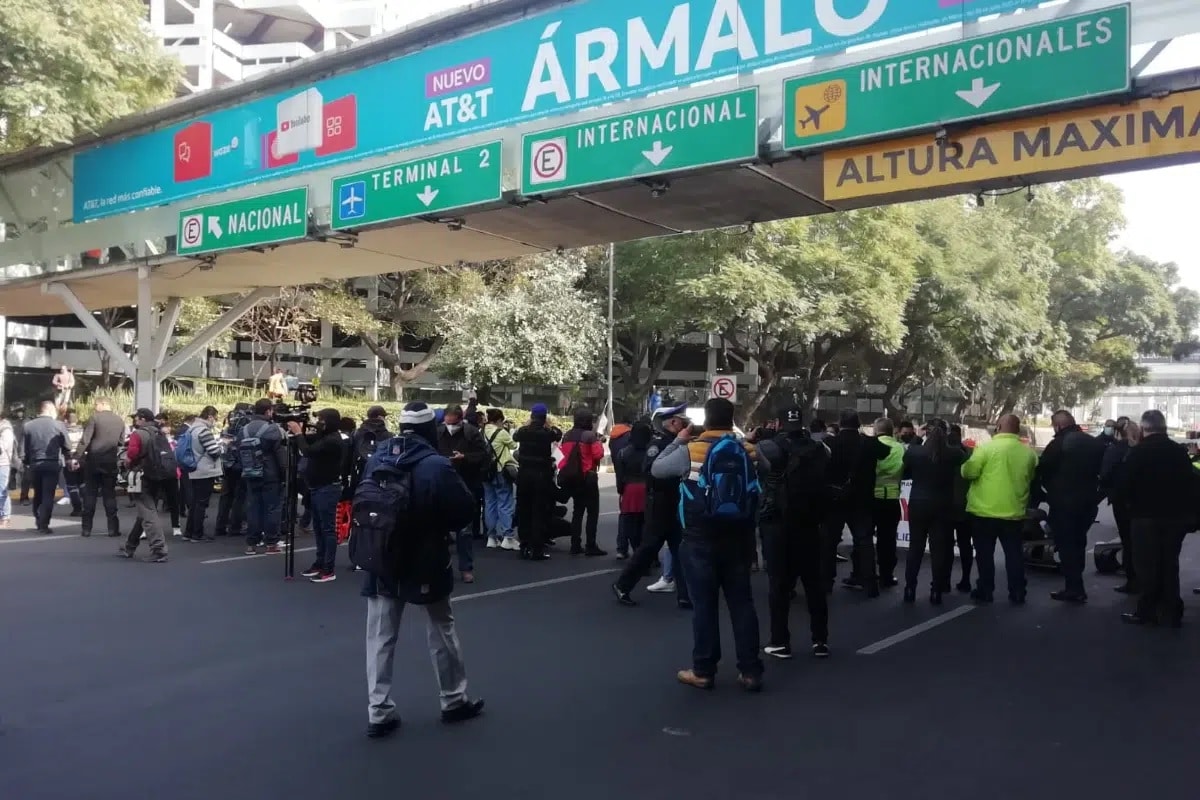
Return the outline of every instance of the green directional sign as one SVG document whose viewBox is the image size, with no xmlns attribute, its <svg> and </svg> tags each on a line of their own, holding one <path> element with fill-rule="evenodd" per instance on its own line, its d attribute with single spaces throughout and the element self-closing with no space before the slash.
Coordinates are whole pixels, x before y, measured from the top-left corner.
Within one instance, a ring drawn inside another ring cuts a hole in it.
<svg viewBox="0 0 1200 800">
<path fill-rule="evenodd" d="M 721 164 L 752 160 L 758 156 L 758 88 L 750 88 L 524 135 L 522 194 L 535 195 Z"/>
<path fill-rule="evenodd" d="M 343 229 L 437 213 L 496 201 L 502 198 L 501 141 L 490 143 L 384 166 L 377 169 L 336 178 L 332 182 L 332 229 Z"/>
<path fill-rule="evenodd" d="M 278 192 L 180 211 L 177 240 L 177 254 L 182 255 L 195 255 L 240 248 L 245 248 L 304 238 L 308 231 L 308 187 L 299 187 Z"/>
<path fill-rule="evenodd" d="M 1130 83 L 1130 13 L 1128 4 L 1109 8 L 885 58 L 837 70 L 786 80 L 785 87 L 784 147 L 792 151 L 888 134 L 1128 91 Z"/>
</svg>

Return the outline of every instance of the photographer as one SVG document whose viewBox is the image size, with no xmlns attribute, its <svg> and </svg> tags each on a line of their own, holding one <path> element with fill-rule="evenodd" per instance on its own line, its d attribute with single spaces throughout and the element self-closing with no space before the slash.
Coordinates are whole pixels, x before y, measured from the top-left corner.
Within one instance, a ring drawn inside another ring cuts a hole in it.
<svg viewBox="0 0 1200 800">
<path fill-rule="evenodd" d="M 304 479 L 310 491 L 310 503 L 317 554 L 313 565 L 302 574 L 316 583 L 330 582 L 336 579 L 334 568 L 337 546 L 335 522 L 337 505 L 342 495 L 342 478 L 345 460 L 345 449 L 340 428 L 341 422 L 340 413 L 334 409 L 328 408 L 317 412 L 314 430 L 307 434 L 299 421 L 288 421 L 287 426 L 289 434 L 294 437 L 300 453 L 306 460 Z"/>
<path fill-rule="evenodd" d="M 246 555 L 256 555 L 260 539 L 265 544 L 267 553 L 281 553 L 279 545 L 283 476 L 286 465 L 282 430 L 273 422 L 274 406 L 271 400 L 261 399 L 255 403 L 253 417 L 242 429 L 238 436 L 237 445 L 246 497 Z"/>
</svg>

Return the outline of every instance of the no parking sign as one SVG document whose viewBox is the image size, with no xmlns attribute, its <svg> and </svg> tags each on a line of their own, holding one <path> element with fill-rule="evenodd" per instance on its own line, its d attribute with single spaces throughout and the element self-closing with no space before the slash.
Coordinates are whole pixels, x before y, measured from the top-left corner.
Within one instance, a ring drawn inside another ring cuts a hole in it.
<svg viewBox="0 0 1200 800">
<path fill-rule="evenodd" d="M 731 376 L 714 376 L 711 381 L 710 386 L 710 397 L 725 399 L 736 404 L 737 398 L 737 383 L 735 378 Z"/>
</svg>

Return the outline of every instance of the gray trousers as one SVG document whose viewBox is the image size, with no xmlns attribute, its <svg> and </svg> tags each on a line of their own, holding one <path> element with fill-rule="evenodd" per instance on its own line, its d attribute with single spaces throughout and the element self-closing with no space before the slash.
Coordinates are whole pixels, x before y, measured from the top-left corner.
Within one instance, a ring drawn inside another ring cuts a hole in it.
<svg viewBox="0 0 1200 800">
<path fill-rule="evenodd" d="M 167 555 L 167 542 L 157 505 L 157 501 L 161 493 L 161 487 L 152 481 L 144 481 L 141 493 L 133 495 L 136 510 L 141 529 L 136 525 L 132 527 L 124 548 L 131 554 L 137 550 L 141 533 L 145 533 L 151 552 L 155 554 Z"/>
<path fill-rule="evenodd" d="M 366 632 L 366 670 L 369 700 L 369 723 L 381 723 L 395 717 L 395 704 L 391 696 L 394 658 L 400 623 L 406 602 L 391 597 L 377 596 L 368 598 Z M 460 645 L 455 630 L 450 601 L 449 597 L 423 607 L 428 615 L 427 631 L 428 645 L 439 683 L 441 707 L 443 711 L 459 706 L 467 702 L 467 679 Z"/>
</svg>

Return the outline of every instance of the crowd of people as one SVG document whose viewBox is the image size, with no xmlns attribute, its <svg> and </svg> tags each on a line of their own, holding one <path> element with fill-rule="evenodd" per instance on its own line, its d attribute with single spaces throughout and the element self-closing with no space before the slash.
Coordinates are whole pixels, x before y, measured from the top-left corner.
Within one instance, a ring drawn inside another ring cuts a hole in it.
<svg viewBox="0 0 1200 800">
<path fill-rule="evenodd" d="M 1005 552 L 1007 601 L 1020 607 L 1028 597 L 1022 543 L 1028 526 L 1046 520 L 1065 584 L 1051 598 L 1069 604 L 1087 603 L 1084 573 L 1088 534 L 1102 502 L 1111 503 L 1121 542 L 1126 581 L 1117 591 L 1137 596 L 1137 607 L 1122 616 L 1129 624 L 1179 626 L 1183 618 L 1178 562 L 1185 534 L 1199 526 L 1189 497 L 1200 476 L 1186 448 L 1170 440 L 1161 412 L 1109 422 L 1100 437 L 1084 432 L 1066 410 L 1053 415 L 1054 438 L 1040 456 L 1022 437 L 1019 417 L 1004 415 L 987 443 L 965 441 L 960 428 L 935 419 L 921 429 L 880 417 L 867 433 L 853 410 L 828 427 L 792 405 L 747 437 L 736 431 L 733 404 L 718 398 L 705 403 L 705 425 L 693 426 L 685 406 L 659 407 L 652 415 L 616 426 L 606 441 L 588 409 L 578 409 L 567 432 L 552 425 L 545 405 L 534 406 L 528 423 L 515 429 L 500 410 L 407 404 L 393 434 L 384 408 L 372 407 L 361 426 L 326 408 L 307 421 L 282 415 L 274 398 L 236 407 L 222 424 L 211 406 L 173 432 L 162 416 L 140 408 L 129 426 L 100 398 L 86 426 L 61 418 L 53 401 L 43 404 L 37 419 L 0 422 L 0 475 L 19 461 L 33 488 L 37 531 L 48 533 L 56 489 L 63 483 L 82 487 L 74 513 L 90 536 L 98 498 L 103 500 L 109 536 L 121 537 L 115 489 L 119 472 L 128 468 L 138 519 L 118 552 L 130 559 L 147 538 L 153 563 L 168 561 L 168 537 L 160 519 L 160 503 L 171 514 L 174 537 L 199 544 L 224 536 L 244 536 L 247 555 L 280 552 L 284 505 L 303 501 L 298 525 L 316 536 L 316 558 L 304 575 L 319 584 L 336 579 L 338 508 L 368 483 L 405 482 L 390 510 L 407 545 L 364 563 L 389 563 L 389 571 L 369 570 L 364 587 L 368 602 L 369 736 L 386 736 L 399 722 L 390 696 L 392 662 L 401 612 L 407 603 L 425 606 L 446 722 L 462 721 L 481 713 L 483 701 L 470 699 L 449 600 L 456 579 L 473 583 L 475 540 L 535 562 L 547 560 L 551 541 L 569 535 L 571 555 L 606 556 L 597 541 L 600 466 L 611 457 L 620 499 L 616 557 L 625 563 L 610 591 L 622 606 L 637 606 L 633 591 L 659 562 L 664 573 L 648 590 L 672 593 L 693 622 L 693 662 L 676 677 L 689 687 L 713 688 L 722 656 L 717 610 L 722 595 L 732 620 L 738 685 L 751 692 L 762 689 L 763 655 L 783 660 L 794 656 L 789 616 L 799 582 L 808 611 L 812 656 L 830 655 L 828 597 L 837 583 L 840 560 L 851 565 L 841 584 L 871 600 L 903 581 L 903 603 L 916 603 L 925 552 L 932 561 L 929 602 L 939 606 L 954 587 L 982 605 L 994 602 L 996 544 Z M 750 578 L 761 562 L 768 577 L 769 640 L 762 646 Z M 910 544 L 902 566 L 896 550 L 903 480 L 911 481 L 908 509 Z M 207 526 L 208 507 L 219 490 L 215 525 Z M 837 554 L 846 530 L 851 540 L 849 559 Z M 952 582 L 957 547 L 960 579 Z"/>
</svg>

